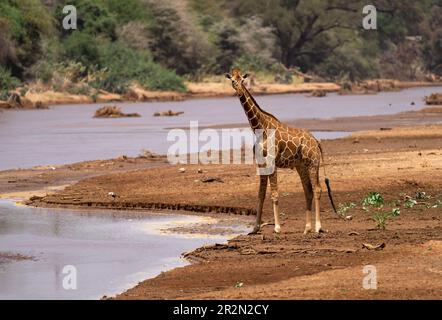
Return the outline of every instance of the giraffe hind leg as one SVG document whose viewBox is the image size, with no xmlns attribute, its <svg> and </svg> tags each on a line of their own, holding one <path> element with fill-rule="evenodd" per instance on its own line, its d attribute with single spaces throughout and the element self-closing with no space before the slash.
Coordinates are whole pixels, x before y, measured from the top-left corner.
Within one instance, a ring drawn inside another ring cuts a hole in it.
<svg viewBox="0 0 442 320">
<path fill-rule="evenodd" d="M 301 168 L 297 167 L 297 171 L 300 177 L 304 192 L 306 204 L 306 223 L 305 227 L 304 234 L 309 234 L 307 233 L 311 232 L 312 227 L 311 222 L 311 212 L 312 208 L 313 192 L 312 185 L 310 179 L 309 171 L 305 168 Z"/>
</svg>

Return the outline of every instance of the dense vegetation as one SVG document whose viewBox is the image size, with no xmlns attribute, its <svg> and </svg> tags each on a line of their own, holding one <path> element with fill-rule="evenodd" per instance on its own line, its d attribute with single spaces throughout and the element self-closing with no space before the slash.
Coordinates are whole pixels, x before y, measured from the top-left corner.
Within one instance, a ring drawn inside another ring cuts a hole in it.
<svg viewBox="0 0 442 320">
<path fill-rule="evenodd" d="M 1 0 L 0 5 L 0 84 L 2 93 L 15 87 L 21 82 L 40 81 L 55 89 L 79 93 L 87 93 L 94 88 L 120 93 L 125 92 L 133 80 L 151 90 L 185 90 L 183 79 L 199 80 L 202 76 L 223 73 L 236 65 L 257 73 L 280 73 L 293 67 L 332 80 L 354 80 L 378 77 L 417 79 L 428 73 L 442 74 L 442 0 L 398 1 L 377 0 L 371 1 L 378 9 L 378 30 L 364 30 L 361 25 L 364 1 L 322 0 L 243 0 L 239 1 L 217 0 L 161 0 Z M 75 5 L 78 15 L 77 30 L 63 30 L 62 23 L 64 16 L 62 9 L 67 4 Z"/>
</svg>

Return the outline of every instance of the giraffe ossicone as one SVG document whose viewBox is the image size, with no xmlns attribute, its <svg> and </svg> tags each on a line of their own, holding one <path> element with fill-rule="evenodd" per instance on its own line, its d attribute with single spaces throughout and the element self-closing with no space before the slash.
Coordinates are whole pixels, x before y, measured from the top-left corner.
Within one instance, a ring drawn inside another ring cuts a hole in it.
<svg viewBox="0 0 442 320">
<path fill-rule="evenodd" d="M 323 232 L 320 216 L 320 200 L 322 191 L 319 178 L 319 170 L 323 156 L 320 144 L 311 133 L 303 129 L 289 127 L 279 121 L 276 117 L 260 108 L 260 107 L 244 84 L 247 75 L 242 75 L 240 69 L 234 68 L 231 74 L 225 75 L 232 82 L 232 86 L 238 96 L 251 128 L 256 135 L 262 135 L 261 139 L 262 153 L 269 160 L 274 162 L 274 168 L 270 171 L 261 171 L 259 188 L 257 213 L 255 225 L 252 234 L 260 230 L 262 217 L 263 205 L 266 194 L 267 184 L 270 183 L 271 195 L 275 225 L 274 231 L 278 234 L 281 230 L 279 211 L 279 198 L 277 176 L 277 168 L 283 168 L 296 169 L 302 182 L 306 203 L 306 219 L 305 234 L 311 232 L 311 213 L 314 200 L 315 210 L 315 233 Z M 328 178 L 326 178 L 326 184 L 330 200 L 334 211 L 336 212 L 332 196 Z M 274 151 L 267 149 L 269 140 L 273 140 L 274 146 Z M 258 160 L 258 172 L 262 165 Z"/>
</svg>

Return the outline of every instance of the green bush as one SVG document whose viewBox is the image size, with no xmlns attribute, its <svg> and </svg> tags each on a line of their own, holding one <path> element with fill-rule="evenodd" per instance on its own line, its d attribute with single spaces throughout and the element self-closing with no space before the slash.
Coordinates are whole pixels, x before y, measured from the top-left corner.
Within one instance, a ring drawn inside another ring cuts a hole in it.
<svg viewBox="0 0 442 320">
<path fill-rule="evenodd" d="M 42 82 L 47 84 L 48 83 L 52 80 L 53 76 L 53 66 L 47 62 L 45 61 L 40 62 L 42 63 L 38 63 L 35 67 L 35 76 L 36 78 L 41 80 Z"/>
<path fill-rule="evenodd" d="M 382 195 L 377 192 L 369 192 L 367 196 L 362 200 L 362 205 L 365 206 L 382 207 L 384 203 L 384 199 L 383 199 Z"/>
<path fill-rule="evenodd" d="M 116 40 L 116 30 L 117 24 L 115 15 L 109 11 L 106 5 L 107 1 L 97 0 L 60 0 L 54 12 L 55 17 L 59 24 L 61 24 L 65 16 L 62 11 L 63 7 L 66 5 L 74 5 L 77 10 L 77 25 L 78 31 L 95 37 L 94 40 L 95 43 L 97 37 Z M 58 28 L 61 32 L 63 37 L 69 36 L 72 34 L 72 30 L 66 30 L 60 26 Z"/>
<path fill-rule="evenodd" d="M 242 70 L 252 71 L 257 72 L 265 71 L 269 69 L 265 62 L 258 56 L 254 55 L 246 54 L 244 55 L 243 55 L 235 61 L 234 65 L 238 67 Z"/>
<path fill-rule="evenodd" d="M 90 84 L 95 88 L 118 93 L 124 93 L 130 84 L 130 81 L 135 80 L 145 87 L 152 90 L 162 90 L 185 91 L 185 87 L 182 78 L 176 75 L 174 71 L 169 70 L 155 63 L 150 56 L 150 55 L 143 51 L 139 51 L 127 47 L 117 42 L 104 45 L 100 48 L 100 59 L 98 65 L 102 71 L 97 74 L 96 79 Z"/>
<path fill-rule="evenodd" d="M 63 60 L 70 60 L 78 62 L 85 66 L 90 67 L 99 63 L 100 55 L 99 47 L 97 43 L 97 39 L 93 36 L 87 33 L 83 32 L 75 31 L 68 37 L 63 41 L 62 46 L 62 56 Z"/>
<path fill-rule="evenodd" d="M 46 36 L 53 34 L 53 24 L 54 20 L 45 6 L 38 0 L 4 0 L 0 2 L 0 40 L 2 40 L 0 46 L 0 56 L 2 60 L 7 59 L 14 76 L 24 79 L 27 75 L 29 68 L 41 58 L 43 52 L 42 43 L 42 39 Z"/>
<path fill-rule="evenodd" d="M 0 100 L 7 100 L 7 99 L 9 95 L 9 91 L 19 86 L 20 85 L 20 81 L 16 78 L 12 76 L 10 71 L 2 66 L 0 66 Z"/>
<path fill-rule="evenodd" d="M 355 41 L 347 43 L 340 47 L 322 63 L 316 67 L 316 71 L 318 74 L 327 78 L 331 77 L 336 80 L 340 80 L 347 77 L 349 80 L 353 81 L 370 78 L 374 78 L 378 76 L 378 65 L 374 54 L 372 55 L 370 51 L 365 47 L 369 46 L 360 41 Z"/>
</svg>

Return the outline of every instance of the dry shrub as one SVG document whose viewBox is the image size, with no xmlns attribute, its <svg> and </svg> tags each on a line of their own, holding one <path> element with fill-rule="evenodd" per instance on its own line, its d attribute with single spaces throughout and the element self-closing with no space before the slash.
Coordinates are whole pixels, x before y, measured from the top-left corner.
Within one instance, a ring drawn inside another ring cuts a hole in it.
<svg viewBox="0 0 442 320">
<path fill-rule="evenodd" d="M 94 113 L 94 118 L 111 118 L 132 117 L 139 117 L 141 116 L 137 113 L 132 113 L 126 114 L 122 112 L 120 107 L 112 106 L 105 106 L 96 110 L 95 115 Z"/>
</svg>

